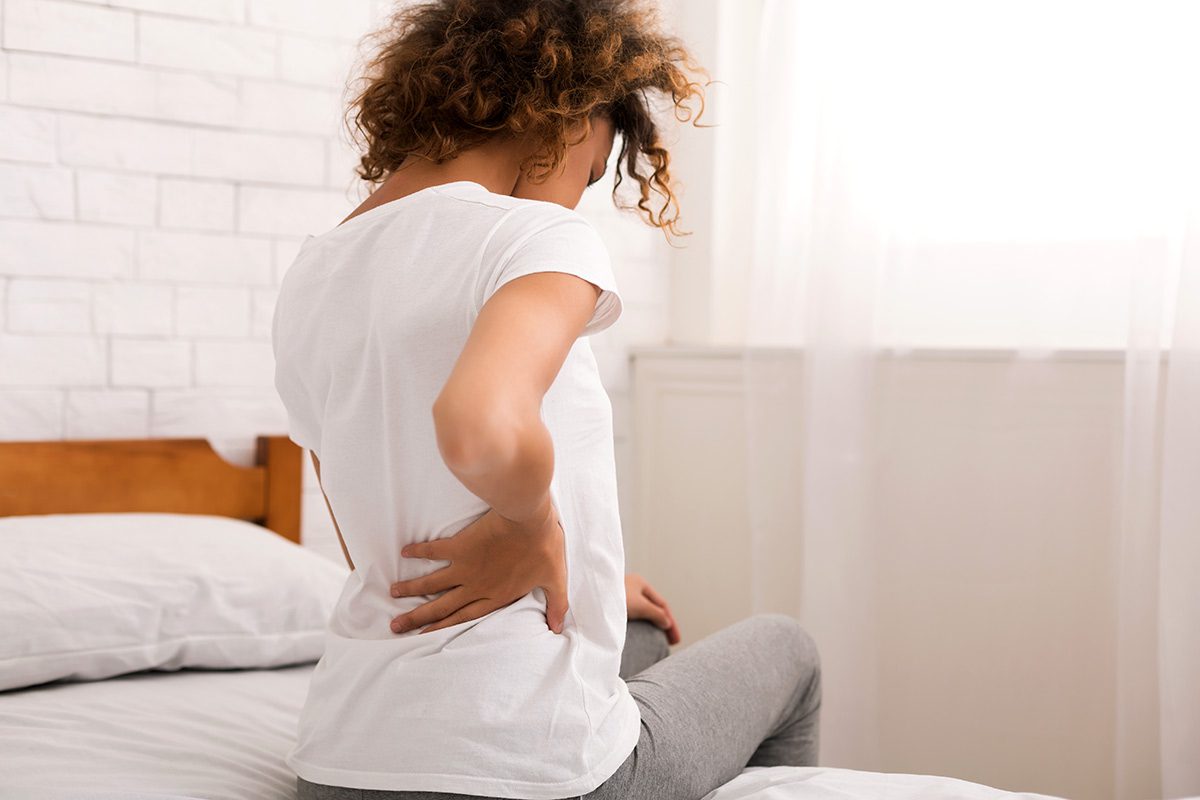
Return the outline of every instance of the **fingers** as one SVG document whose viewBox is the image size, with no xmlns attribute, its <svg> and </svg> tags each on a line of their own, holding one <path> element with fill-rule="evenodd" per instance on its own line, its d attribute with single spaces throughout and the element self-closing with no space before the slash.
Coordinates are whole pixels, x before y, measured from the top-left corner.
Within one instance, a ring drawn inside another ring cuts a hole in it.
<svg viewBox="0 0 1200 800">
<path fill-rule="evenodd" d="M 401 550 L 401 556 L 407 558 L 419 558 L 435 560 L 451 560 L 451 551 L 454 547 L 451 543 L 451 537 L 421 542 L 415 542 L 405 545 Z"/>
<path fill-rule="evenodd" d="M 459 585 L 454 577 L 454 565 L 450 564 L 426 575 L 416 578 L 393 583 L 390 588 L 391 596 L 395 598 L 410 596 L 433 594 L 445 591 Z"/>
<path fill-rule="evenodd" d="M 496 606 L 489 600 L 481 599 L 466 605 L 441 621 L 423 628 L 420 633 L 426 633 L 443 628 L 482 617 L 494 610 Z"/>
<path fill-rule="evenodd" d="M 670 623 L 659 627 L 669 628 L 674 630 L 675 636 L 678 637 L 678 632 L 674 617 L 666 600 L 652 587 L 647 583 L 642 586 L 643 595 L 664 611 Z M 677 642 L 670 642 L 673 644 Z"/>
<path fill-rule="evenodd" d="M 647 583 L 642 583 L 642 592 L 649 600 L 665 610 L 669 610 L 669 607 L 665 599 Z"/>
<path fill-rule="evenodd" d="M 646 603 L 638 609 L 637 615 L 630 618 L 646 619 L 665 631 L 668 639 L 668 643 L 672 645 L 677 644 L 681 641 L 681 635 L 677 624 L 672 614 L 654 604 Z"/>
<path fill-rule="evenodd" d="M 668 644 L 673 645 L 678 644 L 681 640 L 681 635 L 676 621 L 673 614 L 661 596 L 656 593 L 647 584 L 645 595 L 648 599 L 655 600 L 655 607 L 661 609 L 667 620 L 666 624 L 656 623 L 665 630 L 668 638 Z"/>
<path fill-rule="evenodd" d="M 546 615 L 548 627 L 555 633 L 561 634 L 562 632 L 568 607 L 567 597 L 564 588 L 556 587 L 549 588 L 542 586 L 546 599 Z"/>
<path fill-rule="evenodd" d="M 629 619 L 643 619 L 651 622 L 658 627 L 665 629 L 670 628 L 673 622 L 669 614 L 658 606 L 643 599 L 634 602 L 629 608 Z"/>
<path fill-rule="evenodd" d="M 655 605 L 650 604 L 646 610 L 646 618 L 658 627 L 666 630 L 672 626 L 672 620 L 670 616 L 666 611 Z"/>
<path fill-rule="evenodd" d="M 560 517 L 555 520 L 559 529 L 551 546 L 551 552 L 557 555 L 556 561 L 557 569 L 548 583 L 541 585 L 546 598 L 546 618 L 549 629 L 557 634 L 561 634 L 565 624 L 565 616 L 568 610 L 567 584 L 568 580 L 565 544 L 565 531 Z"/>
<path fill-rule="evenodd" d="M 464 591 L 461 586 L 404 614 L 398 616 L 392 620 L 391 628 L 394 633 L 402 633 L 432 622 L 439 621 L 463 607 L 464 599 Z"/>
</svg>

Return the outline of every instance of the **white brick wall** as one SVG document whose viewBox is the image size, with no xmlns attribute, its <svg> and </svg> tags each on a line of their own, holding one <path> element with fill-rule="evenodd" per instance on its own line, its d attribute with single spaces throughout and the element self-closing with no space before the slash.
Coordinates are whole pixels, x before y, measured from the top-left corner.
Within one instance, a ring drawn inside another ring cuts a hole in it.
<svg viewBox="0 0 1200 800">
<path fill-rule="evenodd" d="M 341 127 L 342 95 L 359 39 L 387 7 L 382 0 L 0 0 L 0 439 L 208 436 L 230 460 L 249 463 L 255 433 L 282 433 L 286 421 L 272 387 L 270 324 L 276 289 L 305 234 L 323 232 L 344 217 L 360 201 L 354 158 Z M 615 406 L 623 501 L 630 496 L 626 357 L 630 344 L 659 343 L 666 337 L 669 251 L 660 234 L 613 209 L 603 188 L 588 193 L 580 209 L 598 224 L 610 246 L 627 303 L 622 323 L 592 340 Z M 333 558 L 341 558 L 310 470 L 305 500 L 305 540 Z"/>
</svg>

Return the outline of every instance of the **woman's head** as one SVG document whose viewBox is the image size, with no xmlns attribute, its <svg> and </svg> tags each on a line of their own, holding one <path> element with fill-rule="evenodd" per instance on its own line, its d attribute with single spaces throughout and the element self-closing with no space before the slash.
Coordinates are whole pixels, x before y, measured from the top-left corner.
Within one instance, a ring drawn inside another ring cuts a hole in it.
<svg viewBox="0 0 1200 800">
<path fill-rule="evenodd" d="M 669 152 L 663 147 L 652 104 L 656 96 L 669 99 L 679 120 L 695 122 L 688 101 L 696 98 L 703 113 L 703 87 L 684 71 L 705 74 L 677 38 L 661 33 L 655 9 L 639 0 L 437 0 L 402 6 L 376 35 L 380 44 L 351 107 L 355 134 L 365 147 L 357 174 L 364 180 L 378 184 L 410 155 L 440 163 L 496 137 L 538 142 L 523 168 L 533 183 L 559 170 L 570 146 L 590 136 L 594 122 L 604 120 L 621 142 L 613 194 L 626 174 L 638 183 L 640 198 L 636 205 L 651 224 L 677 234 L 678 204 L 670 183 Z M 661 197 L 657 210 L 650 205 L 652 192 Z"/>
</svg>

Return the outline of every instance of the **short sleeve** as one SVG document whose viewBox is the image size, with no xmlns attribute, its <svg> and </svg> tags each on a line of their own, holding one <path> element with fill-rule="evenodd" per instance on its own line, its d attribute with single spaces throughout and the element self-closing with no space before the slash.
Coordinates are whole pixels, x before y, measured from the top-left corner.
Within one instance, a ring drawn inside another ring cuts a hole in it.
<svg viewBox="0 0 1200 800">
<path fill-rule="evenodd" d="M 539 272 L 559 272 L 576 275 L 601 289 L 592 317 L 579 336 L 593 335 L 610 327 L 620 316 L 623 306 L 607 247 L 597 230 L 577 212 L 551 203 L 538 202 L 511 209 L 495 228 L 483 253 L 476 308 L 477 312 L 500 287 L 519 277 Z"/>
<path fill-rule="evenodd" d="M 316 431 L 305 424 L 289 411 L 288 416 L 288 438 L 302 448 L 316 452 L 319 458 L 320 448 L 319 444 L 320 438 Z"/>
<path fill-rule="evenodd" d="M 295 333 L 285 329 L 281 321 L 286 300 L 282 295 L 273 312 L 271 340 L 274 357 L 274 384 L 287 418 L 287 437 L 301 447 L 319 454 L 320 443 L 319 424 L 311 411 L 312 407 L 304 382 L 295 370 L 296 358 Z"/>
</svg>

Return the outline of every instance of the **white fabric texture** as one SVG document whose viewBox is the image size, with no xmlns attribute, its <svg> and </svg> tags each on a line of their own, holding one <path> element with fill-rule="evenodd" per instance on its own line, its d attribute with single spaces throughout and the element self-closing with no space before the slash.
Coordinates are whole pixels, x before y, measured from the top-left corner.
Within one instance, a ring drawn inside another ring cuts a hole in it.
<svg viewBox="0 0 1200 800">
<path fill-rule="evenodd" d="M 1071 796 L 1174 797 L 1200 792 L 1200 494 L 1200 159 L 1200 114 L 1194 101 L 1200 54 L 1194 44 L 1200 13 L 1196 4 L 1162 3 L 1130 15 L 1110 6 L 1019 2 L 995 8 L 946 1 L 894 4 L 766 0 L 759 39 L 753 258 L 746 318 L 747 461 L 756 601 L 790 595 L 821 649 L 826 678 L 822 725 L 822 762 L 868 769 L 912 761 L 957 772 L 1039 774 L 1045 786 L 1090 786 Z M 1109 469 L 1079 480 L 1088 465 L 1072 458 L 1063 408 L 1098 423 L 1084 434 Z M 922 713 L 939 722 L 933 736 L 913 735 L 903 696 L 920 699 Z M 1093 391 L 1072 393 L 1067 379 L 1092 362 L 1106 377 Z M 1004 710 L 977 730 L 980 696 Z M 1046 739 L 1012 737 L 1017 727 L 1049 732 Z M 920 641 L 943 647 L 935 661 Z M 974 749 L 955 751 L 971 730 Z M 940 357 L 946 367 L 916 369 Z"/>
<path fill-rule="evenodd" d="M 705 796 L 702 800 L 851 800 L 855 798 L 883 798 L 895 800 L 1057 800 L 1053 796 L 1033 793 L 1011 792 L 957 779 L 937 776 L 870 772 L 836 768 L 784 767 L 749 767 L 737 777 Z"/>
<path fill-rule="evenodd" d="M 150 672 L 85 683 L 59 683 L 0 694 L 0 800 L 67 800 L 201 798 L 208 800 L 295 800 L 297 779 L 283 758 L 295 740 L 295 726 L 314 665 L 308 664 L 268 670 Z"/>
<path fill-rule="evenodd" d="M 625 632 L 624 556 L 618 508 L 611 407 L 586 335 L 578 337 L 542 403 L 542 415 L 553 439 L 556 467 L 550 491 L 566 532 L 569 610 L 562 635 L 547 629 L 542 589 L 476 620 L 425 633 L 392 634 L 389 620 L 435 597 L 391 598 L 390 584 L 430 573 L 448 562 L 401 558 L 404 544 L 452 536 L 488 510 L 447 468 L 438 451 L 431 410 L 484 303 L 503 283 L 535 271 L 572 273 L 602 289 L 585 334 L 601 331 L 619 318 L 621 302 L 607 251 L 597 231 L 578 213 L 557 204 L 499 195 L 474 182 L 462 181 L 427 188 L 371 209 L 305 242 L 282 282 L 273 321 L 277 389 L 288 412 L 292 438 L 319 456 L 323 485 L 354 565 L 331 621 L 326 651 L 315 672 L 290 765 L 308 781 L 354 788 L 439 791 L 537 799 L 585 794 L 610 776 L 637 744 L 640 713 L 618 673 Z"/>
<path fill-rule="evenodd" d="M 0 694 L 0 800 L 151 800 L 200 797 L 206 800 L 295 800 L 297 781 L 283 759 L 295 740 L 295 727 L 312 670 L 311 664 L 278 669 L 210 672 L 142 673 L 97 682 L 56 684 Z M 941 800 L 1011 800 L 1043 796 L 1014 794 L 955 779 L 931 776 L 882 774 L 839 769 L 781 767 L 751 768 L 708 795 L 703 800 Z"/>
<path fill-rule="evenodd" d="M 62 679 L 93 680 L 149 669 L 272 667 L 314 661 L 321 655 L 327 619 L 347 570 L 252 523 L 220 516 L 162 513 L 92 513 L 0 517 L 0 691 Z"/>
</svg>

